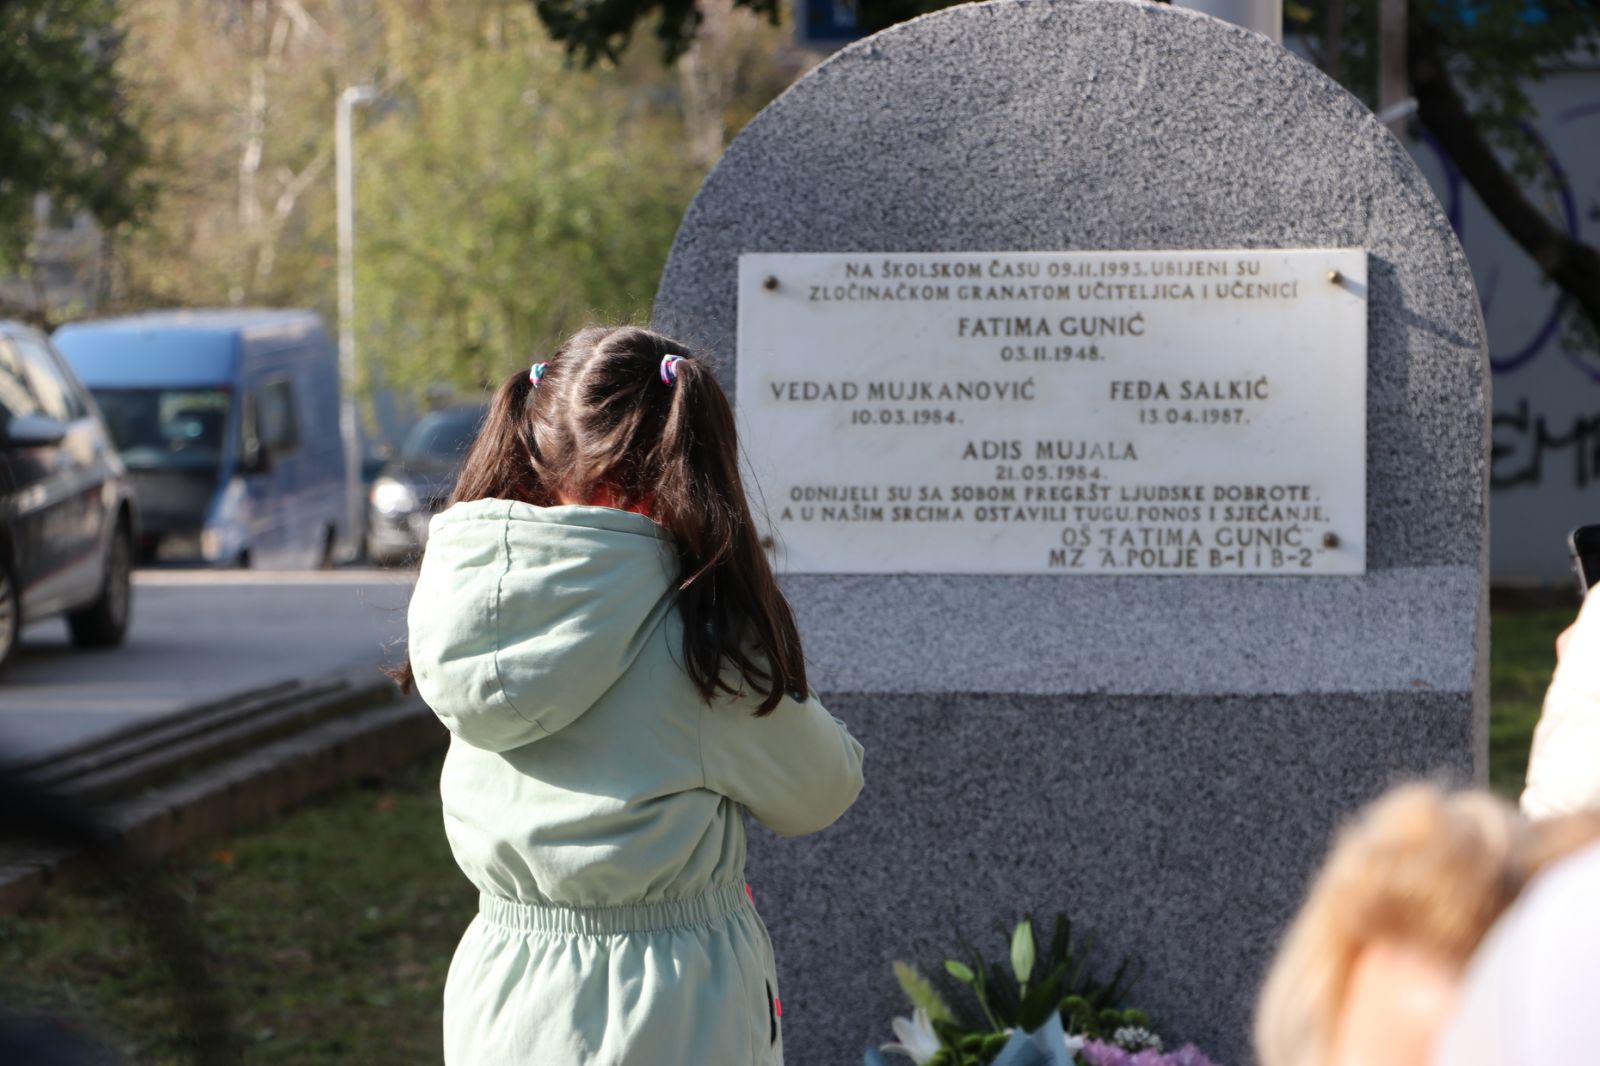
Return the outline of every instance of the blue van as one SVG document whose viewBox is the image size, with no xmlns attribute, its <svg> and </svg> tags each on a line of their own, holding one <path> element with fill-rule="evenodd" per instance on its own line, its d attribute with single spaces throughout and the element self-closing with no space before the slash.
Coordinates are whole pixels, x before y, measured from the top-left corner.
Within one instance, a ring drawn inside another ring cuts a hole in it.
<svg viewBox="0 0 1600 1066">
<path fill-rule="evenodd" d="M 102 410 L 132 482 L 141 513 L 141 553 L 144 558 L 279 568 L 323 567 L 346 556 L 353 543 L 344 446 L 340 430 L 340 377 L 336 352 L 316 314 L 304 311 L 198 310 L 162 312 L 63 326 L 52 338 Z"/>
</svg>

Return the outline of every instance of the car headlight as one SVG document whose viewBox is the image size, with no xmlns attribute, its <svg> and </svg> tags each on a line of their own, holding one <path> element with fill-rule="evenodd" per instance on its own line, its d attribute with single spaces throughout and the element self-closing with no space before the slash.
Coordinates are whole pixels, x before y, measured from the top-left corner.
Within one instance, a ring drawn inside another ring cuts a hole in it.
<svg viewBox="0 0 1600 1066">
<path fill-rule="evenodd" d="M 372 486 L 369 497 L 372 506 L 382 513 L 391 515 L 418 510 L 419 502 L 414 490 L 407 484 L 394 478 L 385 476 L 377 479 Z"/>
<path fill-rule="evenodd" d="M 200 556 L 208 562 L 232 563 L 245 548 L 248 511 L 248 496 L 243 479 L 235 477 L 230 481 L 213 506 L 200 535 L 198 545 Z"/>
</svg>

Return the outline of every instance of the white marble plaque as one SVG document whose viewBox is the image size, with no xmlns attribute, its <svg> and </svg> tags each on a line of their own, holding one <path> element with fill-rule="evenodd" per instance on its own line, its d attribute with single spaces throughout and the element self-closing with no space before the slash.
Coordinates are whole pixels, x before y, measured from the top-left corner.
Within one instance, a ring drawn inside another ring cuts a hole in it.
<svg viewBox="0 0 1600 1066">
<path fill-rule="evenodd" d="M 737 397 L 743 443 L 782 571 L 817 573 L 1152 574 L 1356 575 L 1365 572 L 1366 253 L 1358 249 L 1140 252 L 751 254 L 740 256 Z"/>
</svg>

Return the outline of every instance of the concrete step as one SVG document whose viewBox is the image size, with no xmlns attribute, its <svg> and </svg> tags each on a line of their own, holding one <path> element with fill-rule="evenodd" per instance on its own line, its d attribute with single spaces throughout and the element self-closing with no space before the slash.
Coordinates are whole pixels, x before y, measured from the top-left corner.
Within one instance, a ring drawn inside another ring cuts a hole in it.
<svg viewBox="0 0 1600 1066">
<path fill-rule="evenodd" d="M 148 787 L 338 715 L 396 698 L 393 686 L 373 670 L 309 680 L 294 680 L 261 687 L 135 724 L 44 756 L 11 764 L 3 769 L 31 782 L 81 800 L 104 800 Z"/>
<path fill-rule="evenodd" d="M 445 744 L 448 734 L 427 707 L 414 697 L 404 697 L 375 670 L 270 686 L 197 706 L 49 756 L 0 770 L 89 806 L 108 829 L 122 860 L 143 861 L 264 818 L 342 782 L 391 770 Z M 0 913 L 18 910 L 51 886 L 74 881 L 94 868 L 81 853 L 45 842 L 0 842 Z"/>
</svg>

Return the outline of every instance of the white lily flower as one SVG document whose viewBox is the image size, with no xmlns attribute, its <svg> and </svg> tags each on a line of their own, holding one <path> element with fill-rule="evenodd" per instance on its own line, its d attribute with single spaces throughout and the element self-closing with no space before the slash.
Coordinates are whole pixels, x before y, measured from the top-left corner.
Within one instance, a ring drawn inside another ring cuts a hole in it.
<svg viewBox="0 0 1600 1066">
<path fill-rule="evenodd" d="M 1162 1040 L 1154 1033 L 1143 1026 L 1126 1026 L 1115 1030 L 1112 1040 L 1119 1047 L 1131 1052 L 1136 1052 L 1147 1049 L 1159 1052 L 1163 1049 Z"/>
<path fill-rule="evenodd" d="M 882 1045 L 880 1049 L 885 1052 L 897 1052 L 907 1055 L 919 1066 L 930 1061 L 940 1050 L 939 1040 L 933 1029 L 929 1014 L 924 1008 L 916 1008 L 910 1018 L 896 1017 L 890 1023 L 899 1042 Z"/>
</svg>

